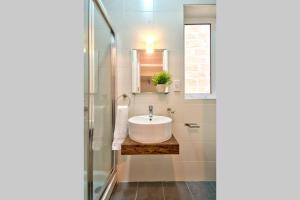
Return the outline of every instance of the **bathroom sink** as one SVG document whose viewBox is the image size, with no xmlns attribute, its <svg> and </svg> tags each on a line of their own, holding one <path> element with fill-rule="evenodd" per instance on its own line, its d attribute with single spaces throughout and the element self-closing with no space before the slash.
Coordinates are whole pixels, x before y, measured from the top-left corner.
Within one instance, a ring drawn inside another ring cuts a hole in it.
<svg viewBox="0 0 300 200">
<path fill-rule="evenodd" d="M 149 115 L 142 115 L 140 116 L 136 116 L 129 118 L 128 123 L 129 121 L 129 137 L 133 140 L 137 142 L 148 144 L 155 143 L 160 143 L 170 139 L 172 135 L 171 128 L 172 119 L 168 117 L 162 116 L 153 115 L 152 119 L 151 121 Z"/>
</svg>

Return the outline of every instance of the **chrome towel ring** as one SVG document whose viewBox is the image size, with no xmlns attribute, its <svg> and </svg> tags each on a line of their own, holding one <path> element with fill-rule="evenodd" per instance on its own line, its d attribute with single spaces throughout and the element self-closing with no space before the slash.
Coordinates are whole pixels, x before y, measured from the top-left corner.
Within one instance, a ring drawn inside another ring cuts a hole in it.
<svg viewBox="0 0 300 200">
<path fill-rule="evenodd" d="M 126 97 L 128 100 L 128 107 L 130 105 L 131 101 L 130 97 L 126 94 L 123 94 L 117 97 L 117 103 L 118 101 L 122 96 L 124 100 Z"/>
</svg>

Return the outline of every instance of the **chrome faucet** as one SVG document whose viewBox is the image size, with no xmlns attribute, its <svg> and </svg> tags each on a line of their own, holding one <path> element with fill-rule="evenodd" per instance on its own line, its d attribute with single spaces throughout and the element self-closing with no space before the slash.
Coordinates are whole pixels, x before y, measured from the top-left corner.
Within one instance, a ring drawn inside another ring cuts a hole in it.
<svg viewBox="0 0 300 200">
<path fill-rule="evenodd" d="M 153 105 L 149 105 L 149 120 L 152 121 L 153 115 Z"/>
</svg>

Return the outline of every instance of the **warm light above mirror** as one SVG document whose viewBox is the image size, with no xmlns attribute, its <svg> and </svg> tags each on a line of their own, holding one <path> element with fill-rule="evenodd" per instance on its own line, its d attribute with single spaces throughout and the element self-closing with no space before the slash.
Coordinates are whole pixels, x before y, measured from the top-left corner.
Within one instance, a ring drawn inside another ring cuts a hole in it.
<svg viewBox="0 0 300 200">
<path fill-rule="evenodd" d="M 150 54 L 154 53 L 154 40 L 153 36 L 148 36 L 146 40 L 146 53 Z"/>
</svg>

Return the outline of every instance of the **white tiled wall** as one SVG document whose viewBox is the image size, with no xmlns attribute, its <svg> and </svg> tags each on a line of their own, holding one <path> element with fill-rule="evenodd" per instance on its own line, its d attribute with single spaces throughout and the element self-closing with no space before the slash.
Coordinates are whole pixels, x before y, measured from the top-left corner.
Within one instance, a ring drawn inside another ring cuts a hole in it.
<svg viewBox="0 0 300 200">
<path fill-rule="evenodd" d="M 159 94 L 140 94 L 131 97 L 132 101 L 130 108 L 130 115 L 144 114 L 147 113 L 148 105 L 154 105 L 154 113 L 157 114 L 167 115 L 166 107 L 170 107 L 175 110 L 173 128 L 173 132 L 180 144 L 180 155 L 167 155 L 123 156 L 119 155 L 118 160 L 118 175 L 119 181 L 146 181 L 169 180 L 215 180 L 216 176 L 216 107 L 215 100 L 184 100 L 183 92 L 172 92 L 167 95 Z M 155 38 L 155 48 L 164 48 L 169 50 L 169 69 L 174 79 L 181 79 L 181 87 L 183 91 L 183 76 L 183 61 L 184 57 L 183 52 L 183 25 L 184 21 L 183 12 L 183 4 L 215 4 L 215 0 L 102 0 L 112 21 L 116 33 L 118 45 L 117 93 L 120 94 L 124 93 L 131 94 L 131 73 L 130 50 L 133 48 L 145 48 L 145 37 L 149 34 L 153 34 Z M 184 126 L 184 122 L 196 122 L 201 126 L 200 129 L 189 129 Z"/>
</svg>

